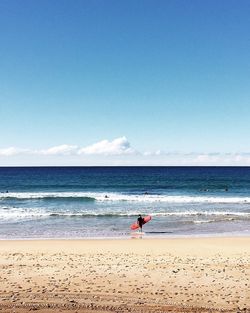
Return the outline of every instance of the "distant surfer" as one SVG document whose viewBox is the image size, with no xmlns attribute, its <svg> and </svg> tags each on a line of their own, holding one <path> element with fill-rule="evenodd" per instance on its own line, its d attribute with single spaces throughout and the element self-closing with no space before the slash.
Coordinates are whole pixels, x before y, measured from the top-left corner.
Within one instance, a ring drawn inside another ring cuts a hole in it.
<svg viewBox="0 0 250 313">
<path fill-rule="evenodd" d="M 105 199 L 109 198 L 106 194 L 105 196 Z"/>
<path fill-rule="evenodd" d="M 142 232 L 142 227 L 144 223 L 144 220 L 140 214 L 137 220 L 137 223 L 139 227 L 141 232 Z"/>
</svg>

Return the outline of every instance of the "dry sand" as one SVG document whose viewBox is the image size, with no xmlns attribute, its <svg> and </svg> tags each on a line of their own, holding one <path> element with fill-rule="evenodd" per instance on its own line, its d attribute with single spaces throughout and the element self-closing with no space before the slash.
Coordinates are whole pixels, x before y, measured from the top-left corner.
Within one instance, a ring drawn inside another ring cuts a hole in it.
<svg viewBox="0 0 250 313">
<path fill-rule="evenodd" d="M 0 241 L 0 312 L 8 313 L 13 312 L 20 313 L 36 311 L 40 313 L 51 312 L 76 312 L 80 313 L 101 312 L 208 312 L 250 312 L 250 237 L 240 238 L 146 239 L 116 240 L 54 240 Z"/>
</svg>

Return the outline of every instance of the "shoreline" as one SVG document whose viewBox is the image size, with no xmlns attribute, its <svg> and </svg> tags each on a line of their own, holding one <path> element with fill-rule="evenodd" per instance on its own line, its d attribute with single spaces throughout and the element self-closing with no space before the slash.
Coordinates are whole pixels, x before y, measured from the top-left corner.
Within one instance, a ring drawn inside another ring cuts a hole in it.
<svg viewBox="0 0 250 313">
<path fill-rule="evenodd" d="M 50 312 L 56 313 L 125 312 L 143 312 L 147 313 L 160 312 L 197 312 L 201 313 L 214 312 L 250 312 L 250 295 L 248 291 L 250 274 L 250 237 L 237 237 L 215 238 L 186 238 L 131 240 L 132 239 L 110 240 L 97 239 L 59 240 L 0 240 L 0 311 L 7 313 L 12 313 L 14 308 L 16 313 L 23 313 L 37 311 L 41 313 Z"/>
<path fill-rule="evenodd" d="M 157 240 L 186 239 L 190 239 L 223 238 L 250 238 L 250 232 L 239 232 L 215 233 L 213 234 L 209 233 L 205 234 L 175 235 L 149 235 L 145 232 L 143 232 L 142 239 L 145 240 Z M 58 241 L 63 240 L 67 241 L 68 240 L 72 241 L 83 240 L 89 241 L 100 240 L 111 240 L 109 241 L 118 240 L 129 240 L 137 238 L 133 236 L 132 231 L 131 234 L 126 236 L 117 236 L 111 237 L 113 236 L 100 237 L 102 236 L 94 237 L 44 237 L 38 238 L 40 237 L 8 238 L 0 238 L 0 242 L 5 241 L 51 241 L 55 240 Z M 135 234 L 139 235 L 138 233 Z"/>
</svg>

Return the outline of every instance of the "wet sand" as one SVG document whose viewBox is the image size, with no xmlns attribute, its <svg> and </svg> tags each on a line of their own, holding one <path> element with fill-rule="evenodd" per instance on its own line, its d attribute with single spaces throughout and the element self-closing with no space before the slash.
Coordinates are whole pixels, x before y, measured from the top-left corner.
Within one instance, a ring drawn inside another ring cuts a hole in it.
<svg viewBox="0 0 250 313">
<path fill-rule="evenodd" d="M 50 312 L 72 312 L 76 313 L 105 312 L 234 312 L 250 312 L 250 237 L 243 238 L 218 238 L 154 239 L 107 240 L 52 240 L 0 241 L 0 312 L 13 312 L 20 313 L 37 311 L 41 313 Z"/>
</svg>

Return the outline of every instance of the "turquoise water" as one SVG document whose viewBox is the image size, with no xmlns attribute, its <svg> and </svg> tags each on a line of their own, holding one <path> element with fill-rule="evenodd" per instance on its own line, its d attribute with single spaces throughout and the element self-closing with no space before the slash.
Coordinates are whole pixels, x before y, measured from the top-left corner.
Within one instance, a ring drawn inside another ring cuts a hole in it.
<svg viewBox="0 0 250 313">
<path fill-rule="evenodd" d="M 0 168 L 0 239 L 11 238 L 105 238 L 130 237 L 130 226 L 137 218 L 137 214 L 152 215 L 152 221 L 145 225 L 144 230 L 147 236 L 185 236 L 236 235 L 250 235 L 250 167 L 244 167 L 41 167 L 13 168 Z"/>
</svg>

